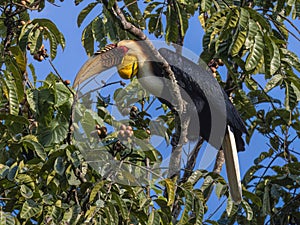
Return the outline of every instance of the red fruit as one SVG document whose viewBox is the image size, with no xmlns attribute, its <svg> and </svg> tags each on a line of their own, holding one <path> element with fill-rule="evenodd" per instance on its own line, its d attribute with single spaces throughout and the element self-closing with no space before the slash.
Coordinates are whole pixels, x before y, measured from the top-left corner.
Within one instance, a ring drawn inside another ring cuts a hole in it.
<svg viewBox="0 0 300 225">
<path fill-rule="evenodd" d="M 64 83 L 66 85 L 70 85 L 71 81 L 69 80 L 65 80 Z"/>
</svg>

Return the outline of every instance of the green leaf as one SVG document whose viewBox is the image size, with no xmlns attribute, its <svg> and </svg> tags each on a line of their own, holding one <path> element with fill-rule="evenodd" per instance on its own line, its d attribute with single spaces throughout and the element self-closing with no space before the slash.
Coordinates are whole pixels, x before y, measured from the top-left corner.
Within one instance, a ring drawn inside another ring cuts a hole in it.
<svg viewBox="0 0 300 225">
<path fill-rule="evenodd" d="M 23 73 L 26 71 L 26 62 L 25 55 L 21 50 L 19 46 L 13 46 L 9 48 L 9 49 L 13 55 L 13 57 L 14 57 L 19 68 L 22 74 Z"/>
<path fill-rule="evenodd" d="M 185 193 L 185 202 L 184 209 L 182 213 L 182 215 L 179 222 L 181 224 L 187 224 L 189 215 L 189 213 L 192 209 L 193 205 L 193 197 L 191 192 L 187 191 L 183 192 Z"/>
<path fill-rule="evenodd" d="M 167 8 L 167 12 L 166 15 L 167 19 L 167 23 L 165 33 L 165 38 L 167 43 L 171 43 L 172 42 L 176 43 L 176 40 L 177 42 L 179 32 L 177 23 L 178 19 L 178 16 L 176 12 L 174 11 L 173 7 L 169 4 Z"/>
<path fill-rule="evenodd" d="M 124 201 L 117 193 L 113 192 L 112 195 L 112 199 L 116 201 L 118 207 L 122 215 L 123 219 L 128 219 L 129 214 L 128 209 Z"/>
<path fill-rule="evenodd" d="M 248 89 L 254 91 L 258 89 L 258 86 L 255 80 L 252 80 L 254 79 L 250 76 L 252 75 L 249 75 L 245 77 L 245 83 Z"/>
<path fill-rule="evenodd" d="M 201 1 L 201 12 L 207 12 L 212 6 L 212 0 L 205 0 Z"/>
<path fill-rule="evenodd" d="M 93 202 L 96 196 L 100 190 L 103 186 L 104 185 L 104 181 L 101 181 L 96 184 L 95 185 L 92 190 L 90 194 L 89 201 L 89 202 Z"/>
<path fill-rule="evenodd" d="M 41 128 L 39 131 L 38 137 L 40 142 L 41 143 L 46 146 L 48 146 L 55 143 L 60 143 L 67 137 L 68 129 L 68 122 L 66 121 L 62 121 L 52 120 L 49 125 L 45 127 L 41 127 Z"/>
<path fill-rule="evenodd" d="M 249 55 L 247 57 L 245 67 L 246 71 L 254 70 L 259 63 L 263 55 L 264 47 L 264 42 L 263 37 L 261 32 L 259 31 L 254 38 L 254 43 L 251 50 L 250 51 Z"/>
<path fill-rule="evenodd" d="M 247 29 L 248 28 L 250 15 L 247 8 L 240 8 L 240 14 L 239 18 L 238 27 L 240 31 L 246 31 Z"/>
<path fill-rule="evenodd" d="M 106 223 L 104 224 L 111 225 L 113 224 L 113 217 L 110 213 L 109 208 L 104 208 L 104 210 L 106 217 Z"/>
<path fill-rule="evenodd" d="M 4 114 L 0 114 L 0 120 L 10 121 L 26 125 L 29 125 L 29 123 L 28 119 L 22 116 L 17 115 L 13 115 L 9 114 L 10 115 Z"/>
<path fill-rule="evenodd" d="M 81 207 L 78 205 L 74 205 L 74 206 L 70 208 L 70 206 L 64 214 L 62 221 L 59 222 L 65 221 L 64 222 L 67 224 L 78 224 L 78 222 L 81 216 L 82 216 L 81 211 Z"/>
<path fill-rule="evenodd" d="M 81 184 L 80 180 L 75 176 L 74 171 L 72 168 L 72 164 L 71 166 L 70 164 L 66 170 L 65 174 L 67 178 L 69 186 L 70 185 L 72 185 L 77 186 Z"/>
<path fill-rule="evenodd" d="M 26 24 L 22 27 L 21 32 L 19 38 L 19 45 L 23 52 L 24 51 L 26 50 L 26 47 L 29 42 L 29 36 L 31 36 L 33 32 L 38 26 L 38 24 L 27 23 L 28 24 Z"/>
<path fill-rule="evenodd" d="M 250 167 L 244 176 L 244 179 L 243 177 L 242 183 L 246 186 L 251 180 L 255 178 L 254 174 L 260 169 L 264 167 L 261 165 L 255 165 L 251 167 Z"/>
<path fill-rule="evenodd" d="M 7 179 L 10 181 L 14 181 L 14 180 L 16 177 L 18 173 L 19 166 L 18 165 L 16 161 L 14 164 L 10 166 L 9 171 L 7 175 Z"/>
<path fill-rule="evenodd" d="M 234 204 L 232 200 L 229 198 L 227 199 L 226 212 L 229 217 L 231 216 Z"/>
<path fill-rule="evenodd" d="M 159 213 L 155 210 L 152 210 L 149 216 L 148 220 L 147 225 L 160 225 L 160 217 Z"/>
<path fill-rule="evenodd" d="M 256 165 L 260 163 L 265 159 L 266 159 L 270 158 L 273 154 L 273 150 L 271 149 L 270 148 L 269 152 L 264 152 L 260 153 L 260 154 L 254 161 L 254 162 Z"/>
<path fill-rule="evenodd" d="M 270 37 L 267 35 L 265 35 L 264 38 L 267 49 L 265 50 L 267 50 L 269 54 L 268 55 L 270 58 L 266 61 L 268 61 L 269 65 L 265 65 L 270 68 L 270 75 L 272 75 L 279 69 L 280 65 L 280 54 L 279 49 L 276 44 L 274 40 Z"/>
<path fill-rule="evenodd" d="M 187 14 L 186 13 L 185 8 L 183 8 L 176 0 L 175 2 L 175 6 L 178 16 L 179 25 L 180 29 L 181 37 L 184 37 L 186 32 L 188 28 L 189 23 Z"/>
<path fill-rule="evenodd" d="M 36 86 L 37 76 L 35 72 L 35 69 L 32 63 L 31 63 L 28 65 L 32 75 L 34 86 L 35 88 Z"/>
<path fill-rule="evenodd" d="M 30 148 L 30 149 L 35 151 L 38 156 L 44 161 L 46 160 L 47 156 L 47 155 L 43 147 L 37 140 L 36 136 L 32 135 L 28 135 L 24 137 L 23 137 L 20 142 L 23 143 L 24 147 L 26 148 Z"/>
<path fill-rule="evenodd" d="M 24 184 L 30 188 L 31 190 L 35 190 L 35 180 L 30 176 L 26 174 L 18 174 L 16 179 L 19 184 Z"/>
<path fill-rule="evenodd" d="M 93 36 L 96 41 L 100 43 L 100 48 L 104 46 L 106 44 L 105 29 L 102 19 L 103 18 L 97 17 L 92 21 L 92 28 Z"/>
<path fill-rule="evenodd" d="M 220 199 L 224 194 L 227 189 L 227 185 L 221 184 L 222 183 L 217 183 L 215 187 L 215 191 L 218 198 Z"/>
<path fill-rule="evenodd" d="M 27 220 L 28 219 L 30 219 L 39 214 L 42 213 L 43 208 L 42 205 L 38 204 L 32 200 L 30 199 L 26 201 L 25 201 L 23 205 L 20 213 L 20 217 Z"/>
<path fill-rule="evenodd" d="M 266 30 L 266 32 L 271 32 L 271 26 L 268 20 L 264 18 L 262 14 L 255 10 L 251 8 L 247 8 L 248 12 L 250 13 L 250 17 L 254 19 L 254 20 L 258 22 L 261 28 L 261 30 Z M 250 26 L 249 28 L 251 29 Z"/>
<path fill-rule="evenodd" d="M 168 197 L 168 201 L 167 206 L 172 206 L 175 200 L 175 196 L 176 186 L 173 180 L 172 180 L 168 178 L 164 180 L 167 190 Z"/>
<path fill-rule="evenodd" d="M 5 73 L 6 77 L 6 80 L 4 81 L 7 86 L 8 90 L 9 109 L 10 114 L 14 115 L 18 115 L 19 113 L 19 103 L 17 94 L 18 92 L 14 81 L 11 76 L 7 73 Z"/>
<path fill-rule="evenodd" d="M 54 163 L 54 168 L 57 173 L 62 176 L 63 176 L 65 169 L 65 165 L 64 158 L 59 156 L 60 157 L 57 157 Z"/>
<path fill-rule="evenodd" d="M 266 184 L 264 190 L 263 198 L 262 213 L 264 216 L 269 214 L 271 213 L 270 196 L 270 189 L 268 184 L 268 180 L 265 181 Z"/>
<path fill-rule="evenodd" d="M 94 41 L 92 29 L 92 23 L 90 23 L 84 30 L 82 34 L 82 43 L 85 49 L 88 56 L 92 56 L 94 52 Z"/>
<path fill-rule="evenodd" d="M 5 73 L 7 73 L 6 77 L 8 77 L 8 79 L 12 79 L 14 84 L 16 88 L 16 93 L 18 97 L 18 101 L 21 102 L 24 98 L 24 93 L 23 76 L 24 72 L 22 72 L 17 63 L 14 57 L 6 61 L 6 65 L 10 72 L 11 72 L 9 76 L 6 70 Z"/>
<path fill-rule="evenodd" d="M 21 185 L 20 191 L 22 196 L 26 198 L 31 198 L 33 197 L 33 193 L 31 189 L 26 185 L 22 184 L 24 185 Z"/>
<path fill-rule="evenodd" d="M 247 36 L 247 38 L 245 44 L 246 49 L 248 49 L 252 48 L 254 41 L 255 35 L 256 37 L 258 30 L 259 32 L 259 27 L 256 22 L 252 19 L 250 18 L 248 22 L 249 23 L 247 33 L 248 31 Z"/>
<path fill-rule="evenodd" d="M 189 177 L 187 182 L 189 182 L 193 185 L 195 185 L 200 179 L 205 177 L 207 175 L 207 171 L 199 170 L 195 170 L 197 171 L 194 171 L 190 177 Z"/>
<path fill-rule="evenodd" d="M 150 2 L 146 7 L 144 11 L 144 18 L 148 18 L 149 17 L 151 18 L 153 14 L 151 16 L 151 13 L 157 6 L 162 4 L 161 2 L 157 2 L 153 1 L 155 2 Z"/>
<path fill-rule="evenodd" d="M 297 97 L 292 86 L 291 87 L 290 83 L 285 80 L 284 82 L 285 84 L 285 104 L 286 110 L 293 110 L 296 106 L 298 104 L 297 99 Z M 287 122 L 290 123 L 290 122 L 291 121 Z"/>
<path fill-rule="evenodd" d="M 17 224 L 15 220 L 16 218 L 12 215 L 10 214 L 12 213 L 5 212 L 1 210 L 0 211 L 0 224 L 7 225 L 13 225 Z"/>
<path fill-rule="evenodd" d="M 202 225 L 203 223 L 204 210 L 205 210 L 203 203 L 203 200 L 201 199 L 197 199 L 196 197 L 195 202 L 197 205 L 198 210 L 196 210 L 196 220 L 195 225 Z"/>
<path fill-rule="evenodd" d="M 272 77 L 270 80 L 269 79 L 264 89 L 264 93 L 265 91 L 266 93 L 273 89 L 273 88 L 277 86 L 282 82 L 283 78 L 284 77 L 280 74 L 277 74 L 273 76 Z"/>
<path fill-rule="evenodd" d="M 244 44 L 246 40 L 246 36 L 247 32 L 245 31 L 237 31 L 233 38 L 234 39 L 231 45 L 230 46 L 229 51 L 230 51 L 232 56 L 234 56 L 238 55 Z"/>
<path fill-rule="evenodd" d="M 90 12 L 91 12 L 91 9 L 92 11 L 94 7 L 100 3 L 96 2 L 93 2 L 89 4 L 79 13 L 79 14 L 77 18 L 77 23 L 78 27 L 80 27 L 82 23 Z"/>
<path fill-rule="evenodd" d="M 243 202 L 241 202 L 244 209 L 245 209 L 247 216 L 247 220 L 250 221 L 252 220 L 253 216 L 253 211 L 251 207 L 247 201 L 243 200 L 241 201 Z"/>
<path fill-rule="evenodd" d="M 154 17 L 150 17 L 148 24 L 148 27 L 149 33 L 154 33 L 156 37 L 161 37 L 163 33 L 163 27 L 161 19 L 161 17 L 157 16 L 152 16 Z M 163 8 L 164 7 L 159 8 L 162 10 Z"/>
<path fill-rule="evenodd" d="M 36 29 L 30 33 L 28 37 L 28 41 L 30 44 L 30 53 L 33 54 L 35 53 L 41 48 L 43 39 L 43 31 L 42 33 L 40 29 Z"/>
<path fill-rule="evenodd" d="M 65 44 L 65 40 L 63 34 L 59 31 L 57 27 L 51 20 L 45 19 L 35 19 L 31 22 L 33 23 L 37 23 L 41 26 L 49 30 L 54 36 L 56 40 L 61 46 L 64 50 Z"/>
<path fill-rule="evenodd" d="M 45 30 L 45 32 L 47 35 L 49 39 L 50 45 L 50 56 L 52 60 L 56 57 L 58 44 L 57 40 L 54 35 L 54 34 L 49 31 L 50 30 Z"/>
<path fill-rule="evenodd" d="M 298 57 L 295 53 L 290 51 L 285 48 L 280 48 L 280 51 L 283 55 L 281 60 L 288 63 L 288 64 L 292 66 L 299 72 L 300 72 L 300 61 Z"/>
<path fill-rule="evenodd" d="M 223 27 L 225 25 L 226 21 L 226 16 L 231 10 L 231 8 L 226 8 L 228 9 L 225 9 L 213 14 L 207 21 L 206 29 L 206 32 L 208 32 L 207 28 L 208 29 L 213 29 L 211 30 L 215 32 L 217 31 L 216 29 L 220 30 L 219 29 L 219 27 Z"/>
<path fill-rule="evenodd" d="M 140 29 L 145 29 L 145 21 L 141 12 L 138 6 L 139 6 L 137 1 L 135 0 L 124 0 L 124 2 L 127 7 L 127 8 L 132 16 L 136 21 L 139 25 Z M 113 2 L 115 2 L 114 0 Z"/>
</svg>

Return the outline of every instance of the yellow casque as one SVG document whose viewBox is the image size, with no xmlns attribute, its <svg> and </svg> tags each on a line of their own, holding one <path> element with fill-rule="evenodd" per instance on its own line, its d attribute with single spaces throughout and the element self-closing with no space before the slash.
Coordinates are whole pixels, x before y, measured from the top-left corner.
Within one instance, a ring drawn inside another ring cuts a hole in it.
<svg viewBox="0 0 300 225">
<path fill-rule="evenodd" d="M 122 62 L 121 64 L 117 66 L 118 72 L 121 78 L 126 79 L 130 79 L 134 76 L 137 75 L 138 71 L 138 61 L 137 57 L 133 55 L 128 54 L 123 57 Z"/>
</svg>

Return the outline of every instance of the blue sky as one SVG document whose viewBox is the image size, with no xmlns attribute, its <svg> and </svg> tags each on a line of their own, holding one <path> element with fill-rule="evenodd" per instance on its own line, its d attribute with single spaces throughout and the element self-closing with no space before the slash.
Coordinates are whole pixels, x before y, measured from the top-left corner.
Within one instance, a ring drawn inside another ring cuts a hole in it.
<svg viewBox="0 0 300 225">
<path fill-rule="evenodd" d="M 56 58 L 53 62 L 56 68 L 64 79 L 68 79 L 72 81 L 82 65 L 88 58 L 81 43 L 81 35 L 82 29 L 96 14 L 88 16 L 81 29 L 77 27 L 77 17 L 80 11 L 86 6 L 88 1 L 83 3 L 78 6 L 74 5 L 73 1 L 66 1 L 62 3 L 58 3 L 61 7 L 56 7 L 47 3 L 46 9 L 40 13 L 34 12 L 32 14 L 32 18 L 50 18 L 58 27 L 65 36 L 66 42 L 66 47 L 64 51 L 59 50 Z M 241 169 L 241 174 L 243 175 L 253 163 L 253 160 L 258 156 L 261 151 L 266 151 L 268 148 L 266 144 L 268 140 L 261 135 L 256 133 L 253 137 L 250 145 L 246 146 L 246 151 L 239 154 Z M 202 36 L 203 34 L 202 29 L 196 14 L 190 21 L 190 26 L 185 41 L 185 47 L 191 50 L 198 55 L 201 53 L 202 45 Z M 49 73 L 52 69 L 47 61 L 41 62 L 33 61 L 39 79 L 43 79 L 45 75 Z M 300 53 L 300 43 L 295 38 L 291 37 L 290 45 L 293 46 L 292 50 L 296 52 L 299 57 Z M 300 21 L 295 21 L 297 27 L 300 27 Z M 214 203 L 211 203 L 213 207 L 212 210 L 218 205 Z M 211 202 L 218 200 L 214 196 L 214 194 Z M 224 168 L 221 175 L 226 176 Z M 259 78 L 260 74 L 255 76 L 260 80 Z M 300 146 L 294 146 L 295 148 Z M 96 7 L 95 11 L 97 11 Z"/>
</svg>

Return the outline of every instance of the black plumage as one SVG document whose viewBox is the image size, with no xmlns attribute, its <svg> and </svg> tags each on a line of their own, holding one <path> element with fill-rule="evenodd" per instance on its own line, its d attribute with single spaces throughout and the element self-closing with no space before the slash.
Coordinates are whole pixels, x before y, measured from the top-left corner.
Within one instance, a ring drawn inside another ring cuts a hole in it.
<svg viewBox="0 0 300 225">
<path fill-rule="evenodd" d="M 166 60 L 169 63 L 177 81 L 179 86 L 186 92 L 186 94 L 182 93 L 183 98 L 189 102 L 192 100 L 195 107 L 196 107 L 198 118 L 191 118 L 188 135 L 189 139 L 194 139 L 200 135 L 202 137 L 212 145 L 218 149 L 221 147 L 225 131 L 225 126 L 218 126 L 218 123 L 225 123 L 221 120 L 226 120 L 226 124 L 230 126 L 235 137 L 237 149 L 238 151 L 242 151 L 246 148 L 242 138 L 242 134 L 247 132 L 245 125 L 238 112 L 229 99 L 224 90 L 212 75 L 212 74 L 203 67 L 196 64 L 182 56 L 179 55 L 167 49 L 163 48 L 158 51 Z M 154 74 L 167 78 L 167 76 L 159 63 L 153 63 Z M 171 94 L 169 92 L 170 90 L 167 86 L 163 91 L 161 95 L 166 98 L 159 98 L 161 102 L 166 104 L 172 108 L 172 104 L 164 99 L 168 99 Z M 212 129 L 212 120 L 214 120 L 214 125 L 213 129 L 221 129 L 219 130 L 215 130 L 211 137 Z M 200 130 L 198 126 L 194 124 L 200 124 Z M 200 121 L 195 121 L 196 119 Z"/>
</svg>

